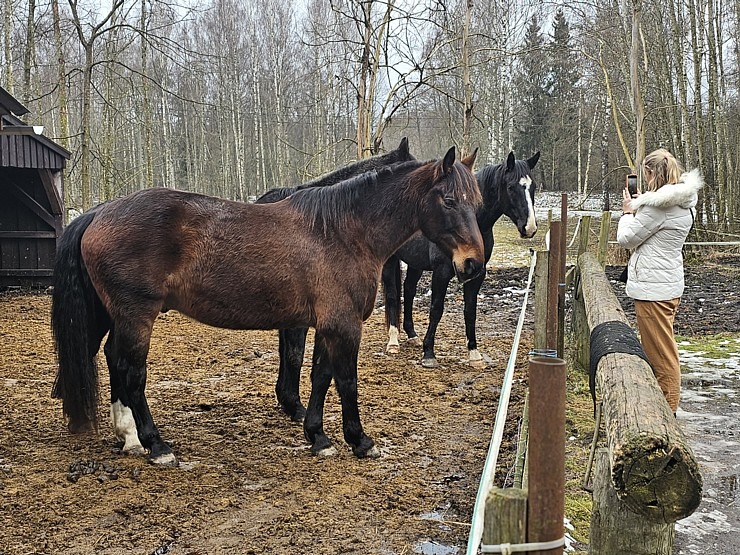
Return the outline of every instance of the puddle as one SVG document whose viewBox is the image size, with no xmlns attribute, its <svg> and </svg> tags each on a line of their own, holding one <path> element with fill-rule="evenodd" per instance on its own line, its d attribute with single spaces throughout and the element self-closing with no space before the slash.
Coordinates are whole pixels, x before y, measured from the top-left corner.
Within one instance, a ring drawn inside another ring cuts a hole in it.
<svg viewBox="0 0 740 555">
<path fill-rule="evenodd" d="M 423 520 L 435 521 L 439 523 L 437 527 L 441 530 L 446 531 L 450 531 L 451 527 L 443 522 L 448 517 L 447 510 L 450 508 L 448 503 L 445 507 L 438 507 L 429 512 L 421 513 L 418 517 Z"/>
<path fill-rule="evenodd" d="M 738 496 L 740 468 L 740 407 L 736 401 L 740 390 L 740 355 L 737 351 L 738 340 L 721 340 L 712 344 L 712 354 L 701 350 L 692 350 L 690 341 L 680 342 L 679 354 L 683 371 L 682 378 L 681 403 L 677 415 L 681 426 L 690 444 L 700 468 L 704 483 L 701 503 L 695 513 L 676 523 L 677 554 L 707 554 L 707 545 L 714 545 L 716 553 L 740 553 L 740 543 L 733 533 L 736 529 L 734 524 L 738 519 Z"/>
<path fill-rule="evenodd" d="M 417 543 L 414 547 L 413 552 L 420 555 L 454 555 L 460 553 L 460 548 L 453 546 L 447 545 L 432 541 L 423 541 Z"/>
</svg>

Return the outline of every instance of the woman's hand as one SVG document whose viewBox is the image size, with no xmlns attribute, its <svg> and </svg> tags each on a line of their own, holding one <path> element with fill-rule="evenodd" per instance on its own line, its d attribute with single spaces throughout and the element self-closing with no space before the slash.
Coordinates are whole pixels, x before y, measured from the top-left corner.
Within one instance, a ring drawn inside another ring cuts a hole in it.
<svg viewBox="0 0 740 555">
<path fill-rule="evenodd" d="M 641 194 L 638 192 L 634 195 L 630 196 L 630 194 L 626 186 L 622 190 L 623 206 L 623 214 L 633 214 L 631 203 L 632 198 L 636 198 Z"/>
</svg>

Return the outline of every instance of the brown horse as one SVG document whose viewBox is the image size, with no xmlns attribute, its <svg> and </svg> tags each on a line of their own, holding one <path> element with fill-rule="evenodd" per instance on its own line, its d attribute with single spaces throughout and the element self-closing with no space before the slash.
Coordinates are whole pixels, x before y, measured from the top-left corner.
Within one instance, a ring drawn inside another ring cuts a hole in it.
<svg viewBox="0 0 740 555">
<path fill-rule="evenodd" d="M 100 206 L 72 221 L 60 241 L 54 275 L 52 322 L 59 363 L 54 395 L 61 398 L 72 433 L 96 428 L 98 387 L 95 358 L 103 338 L 108 332 L 104 350 L 110 374 L 112 414 L 115 432 L 124 442 L 124 452 L 142 453 L 147 448 L 154 463 L 176 465 L 178 460 L 155 426 L 145 397 L 146 363 L 152 329 L 158 313 L 173 309 L 211 326 L 238 329 L 316 328 L 311 377 L 312 386 L 303 430 L 314 454 L 331 454 L 335 451 L 323 428 L 323 405 L 332 378 L 341 398 L 344 437 L 357 457 L 380 455 L 361 425 L 357 399 L 357 360 L 363 321 L 372 313 L 383 262 L 417 231 L 423 232 L 450 256 L 463 282 L 481 272 L 484 259 L 482 239 L 474 216 L 482 198 L 471 168 L 474 157 L 456 163 L 454 146 L 442 160 L 404 162 L 369 172 L 332 186 L 304 189 L 274 204 L 247 204 L 169 189 L 147 189 Z"/>
</svg>

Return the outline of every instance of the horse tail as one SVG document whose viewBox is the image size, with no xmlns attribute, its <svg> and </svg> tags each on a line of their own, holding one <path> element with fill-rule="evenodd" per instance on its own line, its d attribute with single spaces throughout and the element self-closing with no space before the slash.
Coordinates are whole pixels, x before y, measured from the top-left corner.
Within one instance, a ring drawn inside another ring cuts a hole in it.
<svg viewBox="0 0 740 555">
<path fill-rule="evenodd" d="M 58 370 L 52 393 L 53 397 L 62 399 L 64 415 L 69 419 L 68 427 L 71 432 L 79 432 L 97 428 L 98 380 L 96 357 L 102 337 L 110 326 L 104 307 L 92 285 L 81 254 L 81 238 L 97 213 L 94 209 L 79 216 L 68 225 L 58 244 L 53 275 L 53 285 L 51 321 L 58 362 Z"/>
</svg>

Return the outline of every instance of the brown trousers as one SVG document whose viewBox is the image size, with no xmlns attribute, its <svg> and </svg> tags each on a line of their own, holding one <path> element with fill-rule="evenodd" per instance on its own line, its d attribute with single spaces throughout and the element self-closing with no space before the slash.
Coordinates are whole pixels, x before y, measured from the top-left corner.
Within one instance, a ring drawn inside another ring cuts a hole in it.
<svg viewBox="0 0 740 555">
<path fill-rule="evenodd" d="M 635 310 L 637 323 L 643 348 L 650 362 L 659 385 L 670 407 L 675 414 L 679 404 L 681 380 L 678 351 L 674 336 L 673 326 L 680 299 L 676 298 L 668 301 L 643 301 L 635 300 Z"/>
</svg>

